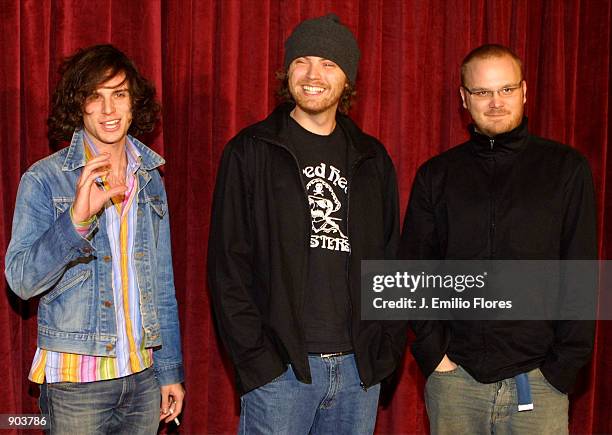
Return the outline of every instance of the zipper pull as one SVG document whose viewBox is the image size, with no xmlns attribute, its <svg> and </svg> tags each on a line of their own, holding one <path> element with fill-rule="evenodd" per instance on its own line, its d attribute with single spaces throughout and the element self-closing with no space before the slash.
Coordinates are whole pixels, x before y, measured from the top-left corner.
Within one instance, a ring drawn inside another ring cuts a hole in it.
<svg viewBox="0 0 612 435">
<path fill-rule="evenodd" d="M 490 147 L 491 151 L 493 150 L 494 146 L 494 139 L 492 138 L 490 138 Z"/>
</svg>

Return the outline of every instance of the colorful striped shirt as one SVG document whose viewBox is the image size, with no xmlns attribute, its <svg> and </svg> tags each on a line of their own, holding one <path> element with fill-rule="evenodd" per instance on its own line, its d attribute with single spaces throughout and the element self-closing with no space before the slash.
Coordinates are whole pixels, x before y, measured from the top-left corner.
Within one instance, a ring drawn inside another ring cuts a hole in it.
<svg viewBox="0 0 612 435">
<path fill-rule="evenodd" d="M 140 166 L 140 154 L 128 137 L 126 144 L 127 167 L 126 172 L 126 184 L 128 189 L 122 201 L 115 198 L 106 205 L 104 211 L 107 232 L 111 251 L 112 267 L 113 304 L 117 328 L 116 357 L 91 356 L 58 352 L 37 348 L 29 375 L 30 380 L 37 383 L 72 382 L 89 382 L 119 378 L 141 371 L 153 365 L 153 349 L 144 347 L 144 335 L 139 302 L 140 296 L 134 263 L 134 237 L 136 229 L 138 180 L 136 173 Z M 87 161 L 98 154 L 93 142 L 84 134 L 84 148 Z M 75 229 L 84 237 L 89 237 L 89 226 L 75 225 Z M 109 189 L 108 183 L 104 180 L 104 188 Z"/>
</svg>

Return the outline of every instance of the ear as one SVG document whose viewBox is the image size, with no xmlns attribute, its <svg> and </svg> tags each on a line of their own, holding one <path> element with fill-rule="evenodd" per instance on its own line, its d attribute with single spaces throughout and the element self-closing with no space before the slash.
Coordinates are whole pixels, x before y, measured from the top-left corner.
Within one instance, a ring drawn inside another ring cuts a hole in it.
<svg viewBox="0 0 612 435">
<path fill-rule="evenodd" d="M 525 80 L 522 81 L 523 99 L 523 104 L 525 104 L 527 100 L 526 98 L 527 90 L 527 85 Z"/>
<path fill-rule="evenodd" d="M 468 97 L 467 93 L 463 87 L 460 87 L 459 89 L 462 102 L 463 108 L 468 109 L 466 101 Z"/>
</svg>

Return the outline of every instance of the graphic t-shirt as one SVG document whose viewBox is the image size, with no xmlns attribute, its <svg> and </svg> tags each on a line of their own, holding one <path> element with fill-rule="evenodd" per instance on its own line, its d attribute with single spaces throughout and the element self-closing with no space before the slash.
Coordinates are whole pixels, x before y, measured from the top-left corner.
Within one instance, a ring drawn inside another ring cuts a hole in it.
<svg viewBox="0 0 612 435">
<path fill-rule="evenodd" d="M 303 319 L 308 353 L 327 353 L 351 350 L 350 329 L 350 305 L 346 273 L 350 243 L 347 230 L 348 179 L 347 174 L 347 141 L 340 127 L 336 127 L 330 135 L 324 136 L 310 133 L 290 117 L 289 130 L 292 147 L 297 156 L 310 210 L 311 224 L 309 264 L 307 289 L 304 301 Z"/>
</svg>

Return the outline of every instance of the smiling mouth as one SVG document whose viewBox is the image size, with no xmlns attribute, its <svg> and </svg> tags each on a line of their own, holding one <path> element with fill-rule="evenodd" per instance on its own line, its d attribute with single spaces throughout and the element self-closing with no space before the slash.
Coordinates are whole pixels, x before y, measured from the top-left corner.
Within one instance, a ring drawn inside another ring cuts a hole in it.
<svg viewBox="0 0 612 435">
<path fill-rule="evenodd" d="M 324 92 L 325 88 L 317 86 L 303 85 L 302 88 L 307 95 L 318 95 Z"/>
<path fill-rule="evenodd" d="M 118 119 L 114 120 L 103 122 L 100 123 L 105 130 L 114 130 L 117 128 L 118 128 L 120 121 L 121 120 Z"/>
</svg>

